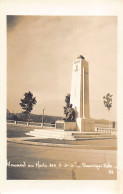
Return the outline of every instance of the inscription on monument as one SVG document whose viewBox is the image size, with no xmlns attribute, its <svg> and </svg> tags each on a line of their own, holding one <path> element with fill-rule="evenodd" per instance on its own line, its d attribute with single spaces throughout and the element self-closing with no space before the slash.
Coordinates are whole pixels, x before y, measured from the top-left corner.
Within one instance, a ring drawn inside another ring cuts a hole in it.
<svg viewBox="0 0 123 194">
<path fill-rule="evenodd" d="M 81 59 L 77 59 L 79 60 L 74 61 L 74 64 L 78 64 L 79 63 L 80 64 L 81 63 Z"/>
<path fill-rule="evenodd" d="M 76 73 L 79 69 L 80 70 L 78 66 L 79 65 L 74 64 L 74 70 Z"/>
</svg>

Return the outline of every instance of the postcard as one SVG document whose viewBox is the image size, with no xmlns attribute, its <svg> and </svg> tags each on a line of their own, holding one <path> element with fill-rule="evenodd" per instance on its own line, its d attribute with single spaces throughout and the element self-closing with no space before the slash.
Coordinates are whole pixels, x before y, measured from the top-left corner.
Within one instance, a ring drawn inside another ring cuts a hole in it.
<svg viewBox="0 0 123 194">
<path fill-rule="evenodd" d="M 10 1 L 2 2 L 1 27 L 2 39 L 0 45 L 2 49 L 1 79 L 2 83 L 1 92 L 1 126 L 2 132 L 1 145 L 2 173 L 1 180 L 2 186 L 1 192 L 37 192 L 46 191 L 51 193 L 58 191 L 66 192 L 83 191 L 89 193 L 102 191 L 102 193 L 122 193 L 122 151 L 121 147 L 122 143 L 122 121 L 121 117 L 122 113 L 122 83 L 121 81 L 122 77 L 121 56 L 122 40 L 121 36 L 122 28 L 121 12 L 122 4 L 111 2 L 95 4 L 92 10 L 91 2 L 86 3 L 82 1 L 68 3 L 64 2 L 60 3 L 54 2 L 55 7 L 49 2 L 36 1 L 31 4 L 24 2 Z M 24 10 L 20 9 L 24 5 Z"/>
</svg>

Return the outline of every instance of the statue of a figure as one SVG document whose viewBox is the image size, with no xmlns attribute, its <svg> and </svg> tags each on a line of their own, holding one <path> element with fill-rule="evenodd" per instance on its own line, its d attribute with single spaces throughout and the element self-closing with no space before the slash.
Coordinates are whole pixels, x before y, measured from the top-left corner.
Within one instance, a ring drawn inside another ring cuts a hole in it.
<svg viewBox="0 0 123 194">
<path fill-rule="evenodd" d="M 75 111 L 72 107 L 72 104 L 70 104 L 66 109 L 66 117 L 62 120 L 66 121 L 70 121 L 69 122 L 75 121 Z"/>
</svg>

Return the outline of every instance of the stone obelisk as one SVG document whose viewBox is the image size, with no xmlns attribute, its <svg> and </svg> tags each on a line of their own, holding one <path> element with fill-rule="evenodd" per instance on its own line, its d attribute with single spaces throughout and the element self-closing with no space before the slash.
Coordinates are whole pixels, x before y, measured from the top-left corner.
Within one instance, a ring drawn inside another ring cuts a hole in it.
<svg viewBox="0 0 123 194">
<path fill-rule="evenodd" d="M 94 121 L 90 118 L 89 101 L 89 70 L 88 63 L 83 56 L 80 55 L 73 63 L 72 81 L 71 88 L 71 96 L 70 100 L 72 105 L 75 110 L 76 116 L 77 130 L 80 131 L 94 131 Z"/>
</svg>

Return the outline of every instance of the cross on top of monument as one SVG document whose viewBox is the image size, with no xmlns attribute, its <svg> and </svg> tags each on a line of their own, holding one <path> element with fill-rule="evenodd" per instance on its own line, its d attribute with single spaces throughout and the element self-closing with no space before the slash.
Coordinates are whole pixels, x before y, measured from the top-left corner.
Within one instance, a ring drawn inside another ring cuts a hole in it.
<svg viewBox="0 0 123 194">
<path fill-rule="evenodd" d="M 76 58 L 78 59 L 82 58 L 80 59 L 86 59 L 81 55 L 80 55 Z"/>
</svg>

